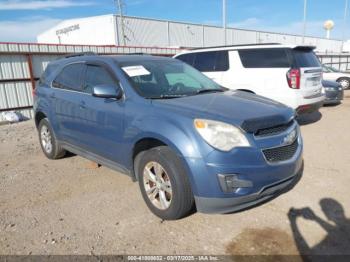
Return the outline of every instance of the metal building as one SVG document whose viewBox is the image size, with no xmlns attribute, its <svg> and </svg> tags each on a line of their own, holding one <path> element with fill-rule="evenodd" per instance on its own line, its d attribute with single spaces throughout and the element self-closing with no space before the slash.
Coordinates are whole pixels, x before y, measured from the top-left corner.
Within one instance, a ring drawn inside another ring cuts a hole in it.
<svg viewBox="0 0 350 262">
<path fill-rule="evenodd" d="M 60 23 L 56 26 L 44 32 L 37 37 L 38 43 L 73 44 L 102 45 L 124 45 L 141 46 L 164 47 L 200 47 L 220 45 L 225 45 L 225 34 L 226 34 L 226 45 L 260 43 L 273 42 L 295 44 L 303 44 L 303 40 L 302 36 L 298 35 L 239 29 L 233 28 L 226 28 L 226 30 L 221 27 L 198 24 L 161 20 L 127 16 L 122 19 L 118 16 L 112 14 L 99 16 L 66 20 Z M 317 52 L 341 52 L 342 46 L 342 41 L 316 37 L 305 37 L 304 44 L 317 46 Z"/>
</svg>

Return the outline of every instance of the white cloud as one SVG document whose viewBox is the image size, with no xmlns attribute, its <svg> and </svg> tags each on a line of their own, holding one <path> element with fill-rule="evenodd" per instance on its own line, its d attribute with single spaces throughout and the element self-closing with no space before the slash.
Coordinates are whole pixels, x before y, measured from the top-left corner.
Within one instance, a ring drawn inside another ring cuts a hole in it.
<svg viewBox="0 0 350 262">
<path fill-rule="evenodd" d="M 40 0 L 34 1 L 12 0 L 8 0 L 0 3 L 0 10 L 30 10 L 45 9 L 60 8 L 64 8 L 78 6 L 87 6 L 95 4 L 96 3 L 83 1 L 61 0 Z"/>
<path fill-rule="evenodd" d="M 0 21 L 0 41 L 9 42 L 36 42 L 37 35 L 59 23 L 62 20 L 53 18 L 43 17 L 34 17 L 30 18 L 27 18 L 15 21 Z"/>
</svg>

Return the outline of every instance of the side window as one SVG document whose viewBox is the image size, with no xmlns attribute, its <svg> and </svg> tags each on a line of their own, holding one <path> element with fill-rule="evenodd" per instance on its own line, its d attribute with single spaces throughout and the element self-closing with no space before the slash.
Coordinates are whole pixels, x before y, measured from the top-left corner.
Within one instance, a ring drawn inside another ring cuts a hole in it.
<svg viewBox="0 0 350 262">
<path fill-rule="evenodd" d="M 291 66 L 291 62 L 285 49 L 279 48 L 272 48 L 270 49 L 253 49 L 239 50 L 238 52 L 242 63 L 245 68 L 288 68 Z"/>
<path fill-rule="evenodd" d="M 190 53 L 188 54 L 184 54 L 177 57 L 175 58 L 178 59 L 192 66 L 193 66 L 194 61 L 195 57 L 196 54 L 194 53 Z"/>
<path fill-rule="evenodd" d="M 204 52 L 200 53 L 196 53 L 196 57 L 194 65 L 194 67 L 198 70 L 203 72 L 214 71 L 216 56 L 217 52 Z"/>
<path fill-rule="evenodd" d="M 204 72 L 209 72 L 224 71 L 228 70 L 228 51 L 213 51 L 209 52 L 204 52 L 196 53 L 196 55 L 194 63 L 194 67 L 198 70 Z"/>
<path fill-rule="evenodd" d="M 228 51 L 219 51 L 218 53 L 217 51 L 216 61 L 214 71 L 227 71 L 229 68 L 229 64 Z"/>
<path fill-rule="evenodd" d="M 116 82 L 111 75 L 104 67 L 97 65 L 87 65 L 86 76 L 85 74 L 84 92 L 91 93 L 92 93 L 92 89 L 94 86 L 101 85 L 117 86 Z"/>
<path fill-rule="evenodd" d="M 80 63 L 75 63 L 77 64 L 72 64 L 65 67 L 63 69 L 56 78 L 53 83 L 53 84 L 56 88 L 60 88 L 65 89 L 77 91 L 82 91 L 82 85 L 81 83 L 84 66 L 84 64 Z"/>
</svg>

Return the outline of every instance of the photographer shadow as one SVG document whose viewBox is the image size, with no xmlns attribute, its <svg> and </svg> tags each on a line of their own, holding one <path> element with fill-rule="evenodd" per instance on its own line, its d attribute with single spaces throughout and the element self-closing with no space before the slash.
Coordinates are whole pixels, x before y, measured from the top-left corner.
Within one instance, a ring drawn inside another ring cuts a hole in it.
<svg viewBox="0 0 350 262">
<path fill-rule="evenodd" d="M 320 205 L 328 221 L 326 221 L 319 217 L 309 208 L 296 209 L 292 208 L 289 210 L 288 214 L 294 238 L 295 243 L 299 251 L 300 255 L 307 259 L 308 256 L 323 255 L 350 255 L 350 219 L 346 218 L 343 206 L 336 200 L 329 198 L 325 198 L 320 201 Z M 297 223 L 297 218 L 302 218 L 313 221 L 323 228 L 327 232 L 327 236 L 320 242 L 313 247 L 309 246 L 299 229 Z"/>
</svg>

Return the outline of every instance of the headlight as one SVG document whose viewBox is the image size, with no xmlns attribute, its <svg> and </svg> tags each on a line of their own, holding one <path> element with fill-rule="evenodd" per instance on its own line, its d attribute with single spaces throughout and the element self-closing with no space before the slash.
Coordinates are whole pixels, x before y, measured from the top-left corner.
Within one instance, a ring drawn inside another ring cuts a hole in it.
<svg viewBox="0 0 350 262">
<path fill-rule="evenodd" d="M 334 89 L 326 87 L 324 89 L 327 91 L 332 91 Z"/>
<path fill-rule="evenodd" d="M 225 123 L 217 121 L 201 119 L 194 119 L 194 125 L 197 131 L 208 144 L 220 150 L 225 151 L 229 151 L 236 147 L 249 147 L 250 145 L 247 139 L 241 130 L 232 125 Z"/>
</svg>

